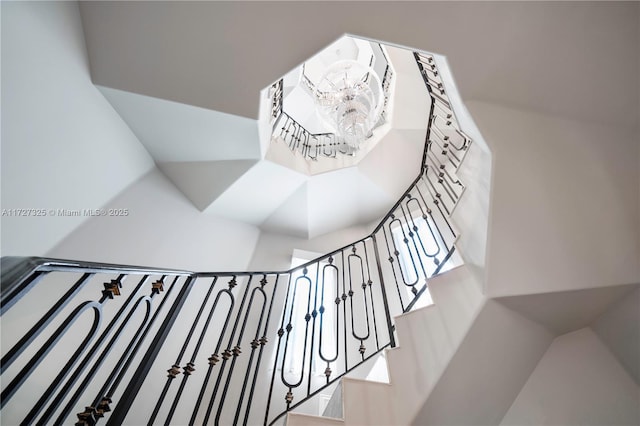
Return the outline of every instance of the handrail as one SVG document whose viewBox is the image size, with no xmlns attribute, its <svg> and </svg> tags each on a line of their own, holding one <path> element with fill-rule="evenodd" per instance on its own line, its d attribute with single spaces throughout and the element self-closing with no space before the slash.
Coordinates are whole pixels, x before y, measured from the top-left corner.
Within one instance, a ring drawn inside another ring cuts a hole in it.
<svg viewBox="0 0 640 426">
<path fill-rule="evenodd" d="M 106 416 L 108 426 L 136 422 L 156 423 L 273 424 L 379 352 L 396 344 L 393 316 L 411 310 L 426 291 L 430 277 L 441 272 L 454 253 L 457 234 L 449 218 L 465 189 L 455 175 L 472 141 L 459 129 L 432 55 L 413 54 L 432 99 L 420 174 L 368 236 L 285 271 L 198 272 L 41 258 L 3 258 L 1 307 L 8 350 L 2 352 L 2 408 L 4 421 L 29 424 L 66 423 L 75 415 L 78 425 L 93 425 Z M 29 413 L 19 411 L 25 400 L 31 401 Z M 70 351 L 65 349 L 76 333 L 79 337 Z M 35 321 L 28 318 L 32 310 L 40 315 Z M 46 294 L 33 299 L 35 288 Z M 39 379 L 46 385 L 33 391 Z M 54 304 L 39 307 L 42 301 Z M 279 121 L 287 113 L 280 111 Z"/>
</svg>

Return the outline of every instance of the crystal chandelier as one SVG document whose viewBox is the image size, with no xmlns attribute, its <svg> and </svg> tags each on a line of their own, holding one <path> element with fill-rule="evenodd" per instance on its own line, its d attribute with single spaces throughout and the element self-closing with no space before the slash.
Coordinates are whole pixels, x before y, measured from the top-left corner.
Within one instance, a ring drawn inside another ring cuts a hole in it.
<svg viewBox="0 0 640 426">
<path fill-rule="evenodd" d="M 341 60 L 328 67 L 315 88 L 315 96 L 319 111 L 326 125 L 330 127 L 338 138 L 338 142 L 347 145 L 350 153 L 354 153 L 362 142 L 371 136 L 374 128 L 380 119 L 383 106 L 384 96 L 380 79 L 372 68 L 353 60 Z"/>
</svg>

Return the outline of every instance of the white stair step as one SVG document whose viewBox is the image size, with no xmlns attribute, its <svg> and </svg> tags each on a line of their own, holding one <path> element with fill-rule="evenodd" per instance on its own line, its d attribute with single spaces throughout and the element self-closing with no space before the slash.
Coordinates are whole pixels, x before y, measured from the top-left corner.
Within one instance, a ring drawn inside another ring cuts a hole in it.
<svg viewBox="0 0 640 426">
<path fill-rule="evenodd" d="M 342 420 L 333 418 L 317 416 L 312 416 L 312 415 L 289 412 L 287 415 L 286 426 L 334 426 L 343 425 L 346 423 Z"/>
<path fill-rule="evenodd" d="M 394 392 L 394 388 L 389 384 L 378 382 L 373 382 L 361 379 L 345 378 L 342 381 L 343 390 L 344 420 L 346 425 L 392 425 L 396 424 L 397 414 L 391 397 Z"/>
<path fill-rule="evenodd" d="M 463 339 L 473 320 L 482 307 L 484 298 L 468 268 L 462 265 L 434 278 L 429 281 L 429 288 L 434 304 L 396 317 L 395 321 L 399 342 L 398 347 L 388 351 L 387 358 L 391 384 L 402 383 L 393 397 L 401 408 L 399 421 L 406 423 L 410 422 L 435 386 Z"/>
<path fill-rule="evenodd" d="M 343 416 L 345 425 L 406 425 L 410 424 L 429 396 L 451 360 L 484 303 L 484 298 L 476 281 L 468 268 L 463 265 L 430 280 L 430 290 L 435 304 L 401 315 L 395 318 L 399 346 L 386 351 L 386 360 L 390 383 L 383 383 L 348 377 L 342 378 Z M 305 417 L 295 419 L 307 422 L 295 424 L 330 424 L 328 423 L 312 423 Z"/>
</svg>

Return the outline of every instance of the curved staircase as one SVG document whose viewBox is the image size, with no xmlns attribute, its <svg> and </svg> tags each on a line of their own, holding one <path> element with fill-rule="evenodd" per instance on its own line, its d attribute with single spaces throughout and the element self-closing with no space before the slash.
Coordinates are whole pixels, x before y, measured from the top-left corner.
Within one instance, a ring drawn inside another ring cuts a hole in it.
<svg viewBox="0 0 640 426">
<path fill-rule="evenodd" d="M 336 425 L 407 425 L 411 424 L 448 364 L 483 305 L 484 298 L 467 266 L 462 265 L 433 278 L 428 285 L 434 304 L 397 316 L 394 320 L 398 337 L 398 347 L 386 350 L 386 366 L 390 383 L 384 383 L 348 377 L 342 379 L 342 397 L 339 403 L 341 418 L 323 417 L 289 412 L 287 416 L 287 426 Z"/>
</svg>

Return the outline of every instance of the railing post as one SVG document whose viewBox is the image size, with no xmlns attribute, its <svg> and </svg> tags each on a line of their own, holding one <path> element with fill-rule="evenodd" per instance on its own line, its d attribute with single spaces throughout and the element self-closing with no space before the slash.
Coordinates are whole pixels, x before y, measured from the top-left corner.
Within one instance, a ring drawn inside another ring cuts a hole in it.
<svg viewBox="0 0 640 426">
<path fill-rule="evenodd" d="M 390 345 L 392 347 L 396 347 L 394 333 L 395 328 L 392 322 L 388 301 L 386 293 L 386 286 L 384 282 L 383 274 L 382 269 L 382 264 L 380 259 L 378 247 L 376 238 L 374 232 L 371 236 L 374 248 L 374 252 L 376 261 L 381 288 L 382 295 L 385 312 L 386 319 L 389 333 Z"/>
<path fill-rule="evenodd" d="M 115 426 L 123 424 L 124 420 L 144 381 L 154 361 L 161 349 L 195 282 L 195 277 L 192 275 L 188 277 L 170 310 L 155 336 L 133 376 L 115 408 L 107 423 L 107 426 L 111 425 Z"/>
</svg>

